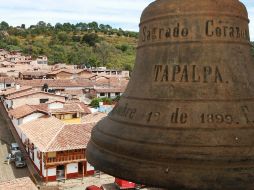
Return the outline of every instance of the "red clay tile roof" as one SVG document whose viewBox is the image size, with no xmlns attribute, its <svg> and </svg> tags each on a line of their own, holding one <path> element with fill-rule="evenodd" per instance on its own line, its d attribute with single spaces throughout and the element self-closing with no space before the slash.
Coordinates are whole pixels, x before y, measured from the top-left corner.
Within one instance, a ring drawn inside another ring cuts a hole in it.
<svg viewBox="0 0 254 190">
<path fill-rule="evenodd" d="M 48 84 L 48 87 L 51 88 L 57 88 L 74 87 L 84 87 L 82 88 L 89 87 L 93 87 L 94 84 L 95 83 L 87 79 L 68 80 L 48 79 L 35 79 L 33 80 L 16 80 L 16 82 L 22 85 L 30 85 L 30 86 L 39 88 L 43 87 L 44 84 Z"/>
<path fill-rule="evenodd" d="M 0 190 L 38 190 L 38 188 L 36 186 L 29 177 L 22 177 L 24 178 L 19 178 L 3 182 L 0 183 Z"/>
<path fill-rule="evenodd" d="M 19 125 L 18 128 L 20 128 L 22 132 L 26 135 L 27 139 L 28 137 L 32 143 L 34 143 L 36 147 L 38 147 L 40 151 L 45 152 L 46 152 L 51 143 L 60 131 L 61 131 L 65 124 L 61 121 L 58 119 L 54 117 L 49 117 L 51 118 L 40 118 L 36 120 L 31 121 L 27 123 Z"/>
<path fill-rule="evenodd" d="M 90 114 L 91 112 L 90 110 L 84 103 L 80 102 L 68 102 L 63 105 L 63 108 L 57 109 L 49 109 L 48 107 L 48 103 L 41 104 L 37 105 L 33 105 L 30 107 L 32 107 L 39 111 L 51 113 L 74 113 L 78 112 L 86 114 Z M 58 100 L 57 102 L 59 102 Z"/>
<path fill-rule="evenodd" d="M 97 93 L 117 93 L 115 92 L 123 93 L 125 90 L 125 88 L 102 88 L 96 87 L 95 90 Z"/>
<path fill-rule="evenodd" d="M 47 149 L 47 151 L 51 152 L 52 151 L 60 151 L 69 150 L 80 149 L 84 149 L 86 148 L 91 136 L 91 132 L 94 125 L 88 124 L 78 124 L 76 125 L 67 125 L 62 128 L 62 129 L 54 139 L 51 144 Z"/>
<path fill-rule="evenodd" d="M 30 86 L 22 86 L 18 89 L 16 89 L 16 87 L 9 88 L 5 90 L 4 90 L 0 93 L 5 96 L 14 95 L 14 94 L 23 92 L 32 90 L 32 87 Z"/>
<path fill-rule="evenodd" d="M 9 111 L 9 114 L 14 117 L 14 118 L 19 119 L 31 114 L 36 112 L 40 112 L 46 114 L 47 116 L 48 112 L 45 111 L 40 109 L 36 109 L 38 108 L 36 106 L 26 105 L 28 104 L 24 105 L 23 105 Z"/>
<path fill-rule="evenodd" d="M 8 83 L 12 83 L 13 82 L 14 84 L 15 80 L 15 79 L 11 77 L 0 77 L 0 83 L 5 83 L 3 82 Z"/>
<path fill-rule="evenodd" d="M 82 89 L 78 89 L 80 90 L 66 90 L 63 92 L 62 93 L 62 94 L 73 95 L 80 95 L 84 94 Z"/>
<path fill-rule="evenodd" d="M 82 116 L 82 123 L 90 124 L 94 124 L 98 122 L 103 119 L 103 118 L 107 116 L 107 114 L 105 113 L 98 112 L 90 114 L 84 116 L 83 118 Z"/>
<path fill-rule="evenodd" d="M 21 130 L 40 151 L 45 152 L 50 152 L 70 150 L 79 149 L 85 149 L 90 138 L 91 132 L 94 125 L 92 124 L 84 124 L 70 125 L 66 125 L 59 120 L 53 117 L 48 118 L 42 118 L 20 125 L 19 127 Z"/>
<path fill-rule="evenodd" d="M 28 96 L 36 94 L 47 94 L 48 96 L 52 96 L 65 97 L 63 96 L 54 94 L 45 92 L 44 91 L 36 90 L 30 90 L 32 91 L 27 91 L 14 94 L 7 97 L 5 98 L 8 99 L 15 99 Z"/>
<path fill-rule="evenodd" d="M 38 77 L 41 76 L 46 76 L 47 73 L 46 72 L 36 71 L 22 71 L 24 72 L 19 72 L 23 75 L 29 75 Z"/>
<path fill-rule="evenodd" d="M 60 73 L 63 72 L 71 74 L 76 74 L 80 73 L 84 71 L 88 73 L 88 74 L 92 72 L 82 69 L 56 69 L 58 70 L 54 70 L 51 72 L 47 74 L 51 75 L 55 75 Z"/>
<path fill-rule="evenodd" d="M 85 103 L 81 102 L 77 102 L 75 103 L 79 104 L 79 106 L 83 109 L 83 113 L 87 114 L 91 114 L 91 111 L 86 104 L 85 106 Z"/>
<path fill-rule="evenodd" d="M 45 102 L 48 104 L 55 103 L 65 103 L 65 102 L 57 100 L 53 100 Z"/>
<path fill-rule="evenodd" d="M 55 75 L 60 73 L 63 72 L 71 74 L 74 74 L 71 70 L 67 69 L 59 69 L 55 70 L 51 72 L 48 73 L 48 75 Z"/>
<path fill-rule="evenodd" d="M 72 103 L 70 104 L 65 104 L 64 103 L 63 108 L 55 109 L 50 109 L 50 111 L 52 114 L 57 113 L 76 113 L 78 112 L 83 113 L 84 111 L 80 105 L 76 103 Z"/>
<path fill-rule="evenodd" d="M 30 106 L 39 111 L 49 113 L 48 106 L 48 104 L 46 103 L 40 103 L 42 104 L 34 105 L 30 105 Z"/>
</svg>

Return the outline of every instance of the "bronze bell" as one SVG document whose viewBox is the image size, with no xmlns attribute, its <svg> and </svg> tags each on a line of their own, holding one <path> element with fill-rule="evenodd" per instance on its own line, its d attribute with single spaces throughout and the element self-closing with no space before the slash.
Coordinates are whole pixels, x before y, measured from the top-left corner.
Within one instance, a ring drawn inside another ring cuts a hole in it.
<svg viewBox="0 0 254 190">
<path fill-rule="evenodd" d="M 149 5 L 144 11 L 141 18 L 139 42 L 137 50 L 136 63 L 132 77 L 126 91 L 118 104 L 111 113 L 94 128 L 87 150 L 87 160 L 98 169 L 114 176 L 142 184 L 177 190 L 254 190 L 254 63 L 252 59 L 248 25 L 249 21 L 245 6 L 237 0 L 157 0 Z"/>
</svg>

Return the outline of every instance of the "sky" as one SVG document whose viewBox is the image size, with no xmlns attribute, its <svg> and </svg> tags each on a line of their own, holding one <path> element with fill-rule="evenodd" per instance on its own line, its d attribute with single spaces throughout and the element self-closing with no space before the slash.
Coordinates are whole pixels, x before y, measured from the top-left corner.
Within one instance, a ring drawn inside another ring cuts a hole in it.
<svg viewBox="0 0 254 190">
<path fill-rule="evenodd" d="M 75 24 L 79 22 L 90 22 L 95 21 L 104 24 L 109 24 L 116 28 L 121 28 L 125 30 L 131 30 L 138 31 L 138 26 L 141 13 L 146 6 L 154 0 L 0 0 L 0 21 L 5 21 L 14 26 L 19 26 L 24 23 L 28 26 L 38 23 L 40 21 L 44 21 L 51 24 L 69 22 Z M 249 13 L 249 17 L 251 21 L 250 26 L 250 30 L 251 40 L 254 40 L 254 0 L 241 0 L 246 6 Z"/>
</svg>

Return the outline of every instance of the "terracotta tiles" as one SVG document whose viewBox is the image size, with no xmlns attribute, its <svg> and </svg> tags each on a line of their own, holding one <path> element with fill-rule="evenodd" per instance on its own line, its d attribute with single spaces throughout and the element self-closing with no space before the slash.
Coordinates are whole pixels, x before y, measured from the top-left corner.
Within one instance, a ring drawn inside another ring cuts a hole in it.
<svg viewBox="0 0 254 190">
<path fill-rule="evenodd" d="M 53 117 L 49 118 L 41 118 L 19 126 L 21 130 L 31 142 L 33 142 L 35 146 L 39 148 L 39 150 L 43 152 L 62 151 L 68 150 L 81 149 L 86 148 L 88 142 L 90 138 L 91 131 L 94 125 L 92 124 L 86 124 L 66 125 L 59 120 Z"/>
<path fill-rule="evenodd" d="M 38 147 L 40 151 L 45 152 L 46 152 L 48 147 L 49 147 L 51 142 L 55 140 L 54 139 L 60 131 L 61 131 L 65 124 L 61 121 L 58 119 L 54 117 L 49 117 L 51 118 L 40 118 L 36 120 L 18 126 L 21 130 L 26 136 L 28 138 Z"/>
<path fill-rule="evenodd" d="M 106 113 L 96 112 L 98 113 L 89 114 L 83 117 L 82 118 L 82 123 L 94 123 L 94 124 L 98 122 L 102 119 L 108 115 Z"/>
<path fill-rule="evenodd" d="M 13 95 L 14 94 L 23 92 L 32 90 L 32 87 L 30 86 L 22 86 L 18 89 L 15 88 L 17 87 L 13 87 L 5 90 L 0 93 L 5 96 Z"/>
<path fill-rule="evenodd" d="M 15 99 L 23 97 L 28 96 L 35 94 L 47 94 L 48 96 L 52 96 L 65 97 L 63 96 L 54 94 L 45 92 L 38 90 L 30 90 L 32 91 L 19 92 L 21 93 L 14 94 L 7 97 L 5 98 L 8 99 Z"/>
<path fill-rule="evenodd" d="M 37 109 L 35 106 L 28 105 L 24 105 L 19 107 L 18 107 L 9 111 L 9 114 L 15 118 L 18 119 L 22 118 L 33 113 L 38 112 L 42 112 L 47 115 L 47 112 Z"/>
<path fill-rule="evenodd" d="M 78 125 L 67 125 L 62 128 L 62 129 L 54 139 L 51 144 L 47 149 L 47 151 L 60 151 L 69 150 L 80 149 L 84 149 L 86 148 L 91 135 L 91 131 L 94 125 L 88 124 L 80 124 Z"/>
</svg>

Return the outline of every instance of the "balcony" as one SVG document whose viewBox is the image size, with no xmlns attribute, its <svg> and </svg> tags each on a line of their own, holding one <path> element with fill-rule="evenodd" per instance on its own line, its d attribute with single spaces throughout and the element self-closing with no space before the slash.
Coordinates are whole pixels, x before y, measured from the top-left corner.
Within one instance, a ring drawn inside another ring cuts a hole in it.
<svg viewBox="0 0 254 190">
<path fill-rule="evenodd" d="M 44 156 L 44 161 L 46 165 L 52 165 L 61 164 L 65 164 L 75 162 L 79 162 L 84 161 L 86 160 L 85 155 L 84 153 L 78 153 L 78 154 L 62 155 L 57 155 L 56 157 L 52 157 L 46 158 L 46 156 Z"/>
</svg>

